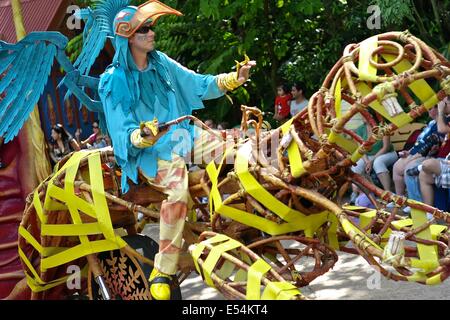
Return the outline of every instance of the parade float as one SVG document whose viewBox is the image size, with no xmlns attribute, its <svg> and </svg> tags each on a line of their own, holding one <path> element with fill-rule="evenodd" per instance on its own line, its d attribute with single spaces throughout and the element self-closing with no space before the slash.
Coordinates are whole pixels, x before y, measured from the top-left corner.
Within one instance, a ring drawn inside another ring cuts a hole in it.
<svg viewBox="0 0 450 320">
<path fill-rule="evenodd" d="M 332 269 L 340 251 L 361 256 L 382 275 L 394 281 L 407 281 L 433 286 L 442 282 L 450 275 L 449 231 L 450 213 L 383 190 L 350 169 L 378 141 L 413 121 L 450 94 L 450 63 L 420 39 L 406 31 L 380 34 L 358 43 L 348 45 L 304 110 L 275 130 L 262 130 L 263 115 L 258 108 L 242 106 L 241 134 L 230 137 L 219 132 L 210 131 L 224 141 L 222 156 L 189 173 L 189 190 L 194 203 L 183 233 L 184 245 L 176 281 L 172 283 L 173 299 L 181 298 L 179 286 L 191 273 L 199 273 L 206 284 L 217 289 L 228 299 L 306 299 L 301 288 Z M 141 233 L 147 223 L 157 223 L 164 194 L 145 183 L 143 178 L 124 195 L 121 190 L 121 171 L 114 162 L 113 148 L 74 152 L 58 163 L 54 170 L 28 197 L 19 230 L 18 252 L 25 276 L 8 298 L 13 299 L 29 291 L 32 299 L 67 299 L 75 296 L 93 299 L 151 299 L 148 280 L 159 244 Z M 39 89 L 55 58 L 67 74 L 63 83 L 92 111 L 100 110 L 101 103 L 85 93 L 85 88 L 97 89 L 99 80 L 84 74 L 70 63 L 64 52 L 67 41 L 60 33 L 31 33 L 16 45 L 0 43 L 1 78 L 0 87 L 5 95 L 1 102 L 0 134 L 7 142 L 15 136 L 39 95 Z M 345 205 L 345 195 L 353 183 L 367 194 L 376 209 Z M 345 126 L 356 115 L 361 115 L 372 127 L 372 133 L 366 141 Z M 211 131 L 199 120 L 191 115 L 160 127 L 191 120 L 203 129 Z M 79 287 L 68 286 L 74 275 L 67 271 L 75 266 L 81 278 Z M 16 73 L 31 75 L 29 81 L 11 81 Z M 406 205 L 411 208 L 410 218 L 401 213 Z M 343 100 L 352 106 L 346 111 L 342 111 Z M 22 63 L 31 59 L 37 59 L 33 66 Z"/>
</svg>

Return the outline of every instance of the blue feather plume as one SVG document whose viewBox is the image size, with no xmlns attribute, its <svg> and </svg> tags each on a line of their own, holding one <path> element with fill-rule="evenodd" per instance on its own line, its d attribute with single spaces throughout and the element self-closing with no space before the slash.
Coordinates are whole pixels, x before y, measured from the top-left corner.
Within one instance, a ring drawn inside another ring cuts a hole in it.
<svg viewBox="0 0 450 320">
<path fill-rule="evenodd" d="M 78 69 L 82 75 L 89 75 L 90 70 L 105 45 L 107 38 L 114 36 L 113 24 L 115 16 L 124 8 L 129 5 L 130 0 L 96 0 L 93 5 L 93 9 L 83 9 L 78 12 L 79 16 L 86 21 L 83 33 L 83 48 L 79 56 L 74 63 L 74 67 Z"/>
</svg>

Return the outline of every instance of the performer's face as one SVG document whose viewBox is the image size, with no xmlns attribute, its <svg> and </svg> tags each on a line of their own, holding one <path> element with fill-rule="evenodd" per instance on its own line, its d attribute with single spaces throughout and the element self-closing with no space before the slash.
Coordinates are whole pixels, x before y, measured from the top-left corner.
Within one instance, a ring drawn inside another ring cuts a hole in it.
<svg viewBox="0 0 450 320">
<path fill-rule="evenodd" d="M 132 46 L 136 49 L 147 52 L 149 52 L 155 49 L 155 33 L 151 28 L 149 25 L 145 25 L 136 31 L 136 32 L 130 39 L 129 41 L 131 46 Z"/>
</svg>

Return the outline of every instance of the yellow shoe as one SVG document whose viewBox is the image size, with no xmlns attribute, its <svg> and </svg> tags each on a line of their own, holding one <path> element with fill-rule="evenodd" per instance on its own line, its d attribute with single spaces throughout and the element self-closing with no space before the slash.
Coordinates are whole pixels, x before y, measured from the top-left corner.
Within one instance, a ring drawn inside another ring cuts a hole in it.
<svg viewBox="0 0 450 320">
<path fill-rule="evenodd" d="M 172 279 L 171 276 L 161 272 L 154 267 L 149 278 L 150 286 L 150 292 L 153 298 L 157 300 L 170 300 L 170 296 L 171 292 L 170 285 Z"/>
</svg>

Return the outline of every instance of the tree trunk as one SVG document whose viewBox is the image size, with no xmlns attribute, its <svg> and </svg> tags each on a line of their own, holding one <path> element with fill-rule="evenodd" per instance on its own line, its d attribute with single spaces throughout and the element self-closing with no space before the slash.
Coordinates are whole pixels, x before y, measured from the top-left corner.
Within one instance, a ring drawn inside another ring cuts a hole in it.
<svg viewBox="0 0 450 320">
<path fill-rule="evenodd" d="M 264 11 L 266 19 L 267 41 L 266 41 L 268 48 L 269 57 L 271 65 L 271 84 L 273 92 L 276 92 L 276 88 L 278 80 L 277 77 L 277 73 L 279 65 L 279 62 L 274 50 L 274 47 L 272 39 L 273 31 L 270 22 L 271 22 L 270 13 L 269 0 L 265 0 L 264 5 Z"/>
</svg>

